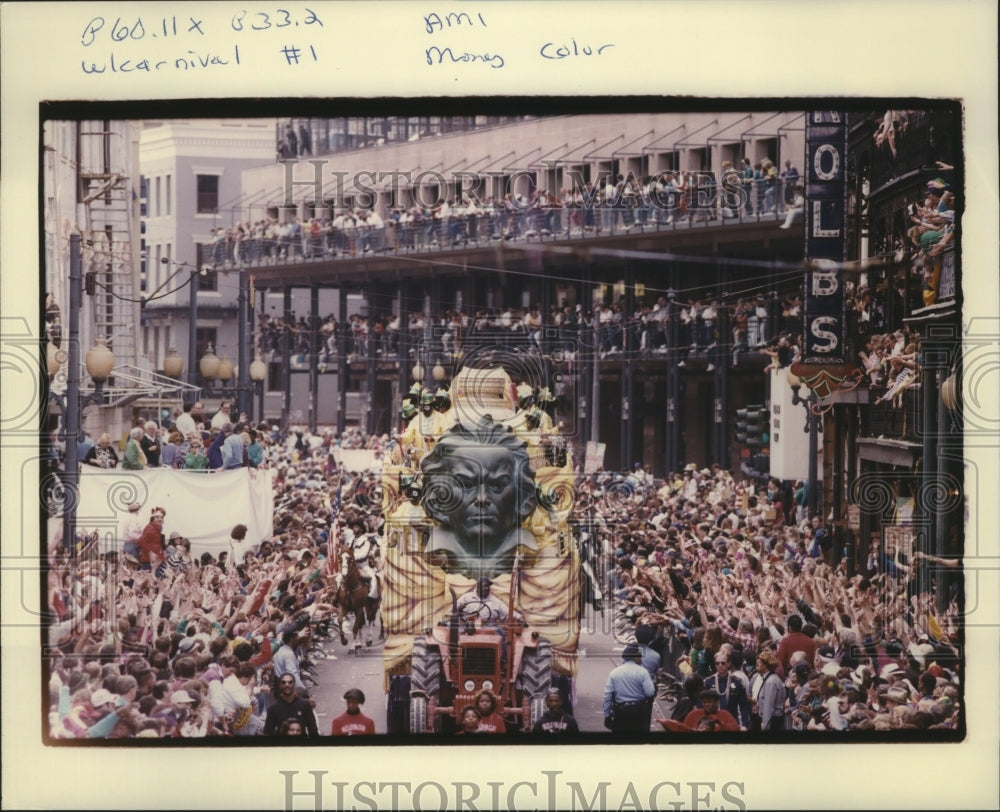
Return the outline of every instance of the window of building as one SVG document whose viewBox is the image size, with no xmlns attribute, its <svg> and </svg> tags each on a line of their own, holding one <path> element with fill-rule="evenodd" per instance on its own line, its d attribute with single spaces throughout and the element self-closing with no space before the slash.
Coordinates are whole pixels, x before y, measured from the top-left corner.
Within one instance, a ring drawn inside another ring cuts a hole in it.
<svg viewBox="0 0 1000 812">
<path fill-rule="evenodd" d="M 217 212 L 219 200 L 219 177 L 216 175 L 196 175 L 196 182 L 197 194 L 196 209 L 197 213 L 208 214 Z"/>
<path fill-rule="evenodd" d="M 168 174 L 165 179 L 165 215 L 170 216 L 172 213 L 172 194 L 171 190 L 172 176 Z"/>
<path fill-rule="evenodd" d="M 198 292 L 218 292 L 218 284 L 217 273 L 214 271 L 208 271 L 205 275 L 198 274 Z"/>
<path fill-rule="evenodd" d="M 159 216 L 162 214 L 161 203 L 161 191 L 162 179 L 158 176 L 155 180 L 155 207 L 154 216 Z"/>
<path fill-rule="evenodd" d="M 197 275 L 197 291 L 203 291 L 214 292 L 218 290 L 218 279 L 217 274 L 213 269 Z M 213 245 L 200 243 L 196 245 L 197 268 L 201 269 L 213 265 Z"/>
<path fill-rule="evenodd" d="M 283 372 L 284 366 L 282 362 L 271 362 L 268 365 L 268 378 L 267 387 L 269 391 L 283 391 L 284 386 L 283 381 Z"/>
</svg>

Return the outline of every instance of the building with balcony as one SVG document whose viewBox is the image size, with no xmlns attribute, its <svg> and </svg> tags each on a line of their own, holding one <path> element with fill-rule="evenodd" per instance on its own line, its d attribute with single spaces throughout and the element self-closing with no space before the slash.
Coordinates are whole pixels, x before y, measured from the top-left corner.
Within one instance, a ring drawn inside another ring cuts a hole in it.
<svg viewBox="0 0 1000 812">
<path fill-rule="evenodd" d="M 913 551 L 954 558 L 962 556 L 966 505 L 961 408 L 962 351 L 961 217 L 963 212 L 962 123 L 958 105 L 944 104 L 920 109 L 864 110 L 850 115 L 849 201 L 849 258 L 866 261 L 865 270 L 857 275 L 851 295 L 855 349 L 861 353 L 872 336 L 888 337 L 882 363 L 864 376 L 857 405 L 836 410 L 826 421 L 834 439 L 843 445 L 833 458 L 846 459 L 847 480 L 833 476 L 824 504 L 832 504 L 838 517 L 848 515 L 839 506 L 851 503 L 854 520 L 848 528 L 848 549 L 857 537 L 856 562 L 864 562 L 873 546 L 892 556 L 898 548 L 905 560 Z M 935 581 L 939 606 L 957 598 L 962 576 L 956 571 L 920 574 Z"/>
<path fill-rule="evenodd" d="M 263 349 L 271 366 L 263 413 L 315 425 L 356 426 L 386 434 L 398 428 L 399 405 L 418 372 L 426 385 L 444 383 L 475 354 L 502 350 L 522 375 L 556 393 L 556 416 L 580 445 L 601 443 L 609 468 L 648 464 L 661 474 L 685 462 L 739 464 L 731 448 L 729 415 L 737 405 L 766 400 L 765 363 L 758 342 L 734 346 L 728 312 L 745 303 L 754 336 L 765 340 L 798 321 L 788 313 L 801 285 L 802 231 L 782 228 L 786 205 L 782 180 L 741 185 L 742 163 L 802 166 L 804 114 L 800 111 L 546 116 L 398 141 L 247 169 L 241 191 L 252 228 L 214 257 L 216 269 L 248 268 L 270 321 L 286 324 L 287 347 L 280 328 Z M 719 317 L 685 322 L 691 306 L 714 308 Z M 505 319 L 520 321 L 536 317 L 540 330 L 504 329 Z M 329 290 L 342 293 L 332 314 L 320 300 Z M 353 327 L 359 323 L 370 339 L 358 342 Z M 345 213 L 358 217 L 345 227 Z"/>
</svg>

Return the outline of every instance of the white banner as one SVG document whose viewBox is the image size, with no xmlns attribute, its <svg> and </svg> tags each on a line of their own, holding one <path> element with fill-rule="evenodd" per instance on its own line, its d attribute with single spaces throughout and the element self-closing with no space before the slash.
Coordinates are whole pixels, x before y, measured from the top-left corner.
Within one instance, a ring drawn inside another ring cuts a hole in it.
<svg viewBox="0 0 1000 812">
<path fill-rule="evenodd" d="M 140 515 L 145 525 L 154 506 L 163 507 L 167 513 L 162 531 L 168 537 L 174 531 L 191 540 L 193 558 L 207 551 L 215 554 L 227 548 L 232 528 L 239 523 L 248 526 L 247 543 L 252 546 L 272 536 L 274 525 L 273 470 L 244 468 L 207 473 L 161 468 L 151 468 L 135 471 L 89 469 L 85 465 L 80 478 L 80 497 L 77 513 L 77 526 L 80 531 L 98 530 L 105 542 L 118 541 L 118 529 L 127 515 L 127 507 L 132 501 L 141 503 Z"/>
<path fill-rule="evenodd" d="M 382 461 L 377 459 L 374 451 L 367 449 L 345 449 L 337 448 L 334 452 L 334 456 L 339 466 L 343 468 L 348 472 L 363 473 L 371 471 L 380 472 L 382 468 Z"/>
</svg>

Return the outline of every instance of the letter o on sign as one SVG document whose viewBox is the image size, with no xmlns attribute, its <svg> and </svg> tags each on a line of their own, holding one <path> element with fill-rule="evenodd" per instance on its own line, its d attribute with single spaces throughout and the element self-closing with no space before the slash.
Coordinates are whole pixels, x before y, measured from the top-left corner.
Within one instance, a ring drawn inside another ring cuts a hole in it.
<svg viewBox="0 0 1000 812">
<path fill-rule="evenodd" d="M 823 144 L 816 151 L 813 158 L 813 163 L 814 171 L 817 177 L 822 180 L 831 180 L 837 177 L 839 171 L 840 157 L 838 150 L 832 145 L 828 144 Z M 830 167 L 826 170 L 823 165 L 825 155 L 829 155 L 829 161 Z"/>
</svg>

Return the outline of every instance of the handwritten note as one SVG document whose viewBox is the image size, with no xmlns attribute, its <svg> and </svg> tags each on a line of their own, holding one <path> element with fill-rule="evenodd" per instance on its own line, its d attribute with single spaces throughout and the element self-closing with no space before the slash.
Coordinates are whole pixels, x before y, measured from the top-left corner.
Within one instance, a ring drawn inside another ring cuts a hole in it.
<svg viewBox="0 0 1000 812">
<path fill-rule="evenodd" d="M 82 72 L 87 75 L 195 71 L 203 69 L 235 68 L 243 64 L 240 47 L 253 40 L 267 39 L 263 53 L 270 55 L 276 65 L 294 66 L 309 61 L 318 62 L 317 33 L 326 26 L 320 16 L 307 6 L 296 9 L 240 9 L 226 22 L 201 16 L 161 16 L 95 15 L 83 26 L 79 44 L 85 51 L 80 63 Z M 179 48 L 165 55 L 161 43 L 176 39 Z"/>
<path fill-rule="evenodd" d="M 87 77 L 154 74 L 176 74 L 235 71 L 246 65 L 251 69 L 301 68 L 326 59 L 326 68 L 335 68 L 343 53 L 335 5 L 317 3 L 318 11 L 308 6 L 228 8 L 222 13 L 210 6 L 196 14 L 124 14 L 97 6 L 81 18 L 78 43 L 80 72 Z M 470 6 L 458 11 L 450 9 L 430 10 L 406 18 L 405 26 L 419 25 L 420 60 L 427 69 L 438 71 L 453 69 L 487 74 L 515 62 L 519 69 L 596 60 L 614 54 L 614 43 L 575 31 L 539 37 L 534 42 L 519 29 L 515 34 L 502 14 L 494 21 L 495 6 L 481 10 Z"/>
<path fill-rule="evenodd" d="M 469 50 L 464 47 L 453 47 L 449 44 L 442 47 L 435 45 L 425 49 L 426 64 L 430 66 L 459 63 L 480 63 L 495 69 L 505 67 L 505 58 L 494 50 Z M 445 31 L 449 32 L 453 29 L 465 31 L 476 28 L 485 29 L 488 25 L 483 14 L 477 11 L 474 17 L 468 13 L 447 12 L 442 16 L 434 11 L 423 16 L 424 32 L 432 36 Z"/>
</svg>

